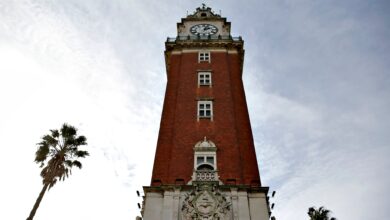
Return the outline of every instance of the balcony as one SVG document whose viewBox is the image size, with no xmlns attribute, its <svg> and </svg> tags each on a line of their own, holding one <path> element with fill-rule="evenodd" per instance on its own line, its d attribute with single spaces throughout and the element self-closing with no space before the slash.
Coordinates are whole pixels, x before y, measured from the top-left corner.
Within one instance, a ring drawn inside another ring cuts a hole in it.
<svg viewBox="0 0 390 220">
<path fill-rule="evenodd" d="M 214 35 L 190 35 L 186 36 L 178 36 L 175 38 L 168 37 L 167 39 L 167 43 L 176 43 L 180 41 L 191 41 L 214 40 L 221 40 L 237 42 L 241 42 L 242 40 L 241 36 L 237 37 L 233 37 L 229 35 L 228 36 Z"/>
<path fill-rule="evenodd" d="M 199 170 L 197 171 L 196 172 L 196 179 L 194 180 L 199 181 L 218 181 L 218 178 L 217 171 L 205 170 Z"/>
</svg>

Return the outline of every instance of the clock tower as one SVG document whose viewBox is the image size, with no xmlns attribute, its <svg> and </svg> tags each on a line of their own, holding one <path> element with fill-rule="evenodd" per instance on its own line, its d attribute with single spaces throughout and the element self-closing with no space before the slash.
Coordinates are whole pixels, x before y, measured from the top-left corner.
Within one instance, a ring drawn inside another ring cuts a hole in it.
<svg viewBox="0 0 390 220">
<path fill-rule="evenodd" d="M 151 185 L 144 187 L 144 199 L 141 212 L 143 219 L 148 220 L 268 220 L 270 212 L 267 198 L 268 188 L 261 184 L 242 78 L 244 56 L 243 41 L 241 37 L 232 37 L 230 33 L 231 23 L 204 5 L 183 19 L 177 25 L 177 36 L 173 38 L 168 38 L 165 44 L 165 55 L 167 79 L 167 85 L 152 175 Z"/>
</svg>

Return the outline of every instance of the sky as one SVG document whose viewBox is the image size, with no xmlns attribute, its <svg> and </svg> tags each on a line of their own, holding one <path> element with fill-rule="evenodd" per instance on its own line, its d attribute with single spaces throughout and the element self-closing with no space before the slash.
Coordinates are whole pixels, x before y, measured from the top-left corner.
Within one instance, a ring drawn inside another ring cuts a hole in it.
<svg viewBox="0 0 390 220">
<path fill-rule="evenodd" d="M 276 203 L 272 215 L 279 219 L 307 219 L 307 209 L 312 206 L 324 206 L 332 211 L 332 216 L 343 220 L 388 219 L 390 174 L 390 133 L 390 40 L 390 2 L 385 0 L 294 0 L 249 0 L 245 1 L 221 0 L 206 1 L 96 0 L 45 1 L 41 0 L 0 0 L 0 168 L 0 220 L 19 220 L 27 217 L 42 187 L 39 165 L 34 163 L 34 155 L 41 137 L 51 129 L 58 129 L 65 122 L 77 127 L 79 134 L 87 136 L 88 144 L 84 149 L 89 151 L 91 156 L 82 160 L 83 169 L 74 169 L 70 178 L 57 184 L 45 195 L 36 215 L 38 220 L 93 219 L 133 219 L 140 214 L 136 204 L 142 201 L 135 193 L 150 183 L 153 162 L 164 96 L 166 77 L 163 51 L 166 38 L 176 36 L 176 23 L 204 2 L 232 22 L 232 36 L 242 36 L 245 42 L 244 82 L 262 183 L 277 193 L 270 203 Z"/>
</svg>

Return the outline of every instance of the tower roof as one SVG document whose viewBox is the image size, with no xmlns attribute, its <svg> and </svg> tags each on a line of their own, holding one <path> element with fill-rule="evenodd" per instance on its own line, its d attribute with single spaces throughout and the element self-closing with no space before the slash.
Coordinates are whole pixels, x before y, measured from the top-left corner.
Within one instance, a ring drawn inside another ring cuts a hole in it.
<svg viewBox="0 0 390 220">
<path fill-rule="evenodd" d="M 202 4 L 202 6 L 195 9 L 197 10 L 192 13 L 193 14 L 189 14 L 184 18 L 182 18 L 180 23 L 177 23 L 178 29 L 184 22 L 191 21 L 213 21 L 217 20 L 221 21 L 226 25 L 230 27 L 231 22 L 227 22 L 226 18 L 222 17 L 221 16 L 221 15 L 216 13 L 209 7 L 208 7 L 204 4 Z"/>
<path fill-rule="evenodd" d="M 204 19 L 217 18 L 221 18 L 221 16 L 213 12 L 211 8 L 206 6 L 205 4 L 202 4 L 202 7 L 198 7 L 194 13 L 190 15 L 187 15 L 187 18 L 198 19 Z"/>
</svg>

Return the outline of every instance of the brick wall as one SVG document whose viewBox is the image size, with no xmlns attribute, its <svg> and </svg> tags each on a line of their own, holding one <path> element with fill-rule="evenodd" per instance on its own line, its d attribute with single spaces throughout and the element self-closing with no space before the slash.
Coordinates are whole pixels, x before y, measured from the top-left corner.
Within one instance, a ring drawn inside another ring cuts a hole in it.
<svg viewBox="0 0 390 220">
<path fill-rule="evenodd" d="M 194 160 L 194 145 L 205 136 L 217 145 L 217 165 L 220 178 L 224 183 L 231 183 L 249 185 L 260 185 L 260 181 L 252 135 L 242 80 L 241 63 L 240 55 L 236 53 L 230 54 L 226 52 L 211 52 L 211 63 L 206 62 L 198 63 L 198 52 L 172 55 L 168 58 L 170 64 L 168 72 L 168 79 L 158 140 L 152 178 L 152 186 L 170 184 L 175 184 L 177 179 L 184 179 L 185 184 L 192 178 Z M 197 99 L 203 97 L 213 98 L 213 121 L 206 119 L 197 120 Z M 212 87 L 202 86 L 198 88 L 198 70 L 212 70 Z"/>
</svg>

